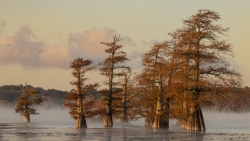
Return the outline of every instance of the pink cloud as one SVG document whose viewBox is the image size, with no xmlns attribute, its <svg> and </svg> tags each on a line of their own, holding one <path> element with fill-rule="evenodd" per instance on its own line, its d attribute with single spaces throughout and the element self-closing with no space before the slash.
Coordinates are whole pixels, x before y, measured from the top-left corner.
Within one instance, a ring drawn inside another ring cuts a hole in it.
<svg viewBox="0 0 250 141">
<path fill-rule="evenodd" d="M 67 45 L 68 44 L 57 44 L 59 45 L 48 46 L 42 47 L 42 51 L 40 55 L 39 56 L 40 66 L 49 67 L 66 68 L 68 68 L 69 64 L 69 63 L 71 60 L 71 58 L 69 56 L 69 49 Z"/>
<path fill-rule="evenodd" d="M 76 57 L 80 56 L 86 58 L 98 60 L 103 59 L 105 56 L 105 52 L 104 52 L 107 47 L 105 45 L 99 44 L 102 42 L 108 42 L 112 41 L 113 36 L 117 34 L 113 29 L 109 29 L 105 28 L 107 29 L 93 29 L 85 31 L 80 34 L 70 34 L 70 36 L 68 42 L 72 55 Z"/>
<path fill-rule="evenodd" d="M 38 66 L 38 61 L 39 63 L 38 57 L 41 52 L 41 49 L 42 43 L 40 42 L 26 41 L 28 40 L 19 37 L 13 36 L 9 36 L 1 35 L 0 38 L 0 51 L 1 49 L 0 56 L 0 63 L 5 65 L 13 63 L 18 64 L 20 64 L 26 67 L 31 67 Z"/>
<path fill-rule="evenodd" d="M 36 35 L 32 31 L 29 26 L 22 26 L 19 31 L 18 30 L 14 36 L 0 35 L 0 64 L 4 65 L 13 64 L 19 64 L 26 68 L 39 68 L 43 67 L 48 68 L 48 67 L 63 68 L 68 68 L 70 62 L 74 59 L 78 57 L 82 57 L 86 59 L 92 59 L 95 63 L 102 62 L 107 56 L 104 50 L 108 47 L 100 43 L 102 42 L 111 42 L 114 35 L 118 35 L 115 30 L 106 28 L 104 29 L 92 29 L 84 31 L 81 33 L 74 33 L 69 35 L 68 42 L 63 42 L 59 44 L 53 45 L 49 45 L 44 42 L 38 41 L 33 41 L 36 39 Z M 121 43 L 124 44 L 129 44 L 133 41 L 128 37 L 124 37 Z"/>
</svg>

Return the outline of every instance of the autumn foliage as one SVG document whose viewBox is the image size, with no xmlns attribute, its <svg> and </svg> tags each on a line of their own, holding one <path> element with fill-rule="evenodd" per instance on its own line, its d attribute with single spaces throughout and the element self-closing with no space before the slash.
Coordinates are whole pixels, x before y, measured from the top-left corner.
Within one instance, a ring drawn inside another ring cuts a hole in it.
<svg viewBox="0 0 250 141">
<path fill-rule="evenodd" d="M 71 81 L 71 85 L 75 86 L 75 90 L 72 90 L 65 98 L 64 105 L 69 108 L 70 112 L 72 118 L 76 120 L 76 127 L 79 128 L 87 128 L 86 117 L 91 117 L 95 115 L 94 112 L 93 103 L 94 105 L 94 99 L 90 92 L 92 90 L 98 87 L 98 83 L 85 85 L 87 78 L 85 77 L 85 73 L 90 70 L 94 69 L 95 67 L 91 65 L 93 61 L 89 60 L 83 60 L 83 58 L 78 58 L 74 60 L 74 61 L 70 63 L 70 68 L 72 68 L 73 69 L 72 74 L 75 78 L 77 80 Z"/>
<path fill-rule="evenodd" d="M 39 114 L 34 106 L 37 105 L 41 104 L 42 100 L 42 98 L 35 89 L 32 89 L 28 88 L 27 83 L 26 85 L 22 95 L 18 98 L 18 100 L 16 104 L 15 112 L 18 113 L 20 113 L 21 116 L 24 116 L 24 122 L 30 122 L 30 115 L 35 115 Z"/>
<path fill-rule="evenodd" d="M 233 56 L 233 46 L 224 39 L 227 35 L 229 28 L 225 28 L 217 23 L 220 18 L 219 14 L 213 11 L 207 10 L 200 10 L 195 14 L 183 21 L 183 27 L 177 29 L 173 32 L 169 34 L 170 40 L 159 42 L 155 42 L 149 50 L 142 54 L 142 63 L 143 69 L 132 78 L 132 68 L 123 64 L 128 60 L 126 52 L 120 51 L 122 45 L 116 44 L 121 40 L 119 36 L 114 36 L 112 42 L 101 42 L 108 48 L 104 51 L 109 55 L 101 64 L 100 73 L 108 79 L 103 83 L 108 87 L 98 91 L 100 95 L 98 102 L 94 102 L 89 90 L 96 88 L 98 84 L 85 85 L 86 78 L 84 76 L 85 72 L 94 69 L 91 65 L 92 61 L 79 58 L 73 61 L 70 66 L 73 70 L 72 74 L 77 80 L 70 83 L 76 87 L 65 99 L 65 105 L 70 108 L 70 113 L 73 118 L 86 124 L 85 118 L 98 114 L 104 116 L 104 127 L 113 127 L 113 118 L 119 119 L 119 121 L 127 123 L 130 120 L 141 118 L 145 118 L 145 125 L 154 128 L 169 128 L 169 119 L 177 119 L 181 127 L 187 130 L 205 131 L 206 129 L 202 111 L 204 107 L 215 107 L 223 109 L 229 108 L 239 112 L 242 106 L 246 108 L 249 92 L 249 88 L 242 88 L 242 84 L 241 75 L 230 66 L 230 62 L 226 59 Z M 224 98 L 228 96 L 233 99 Z M 120 81 L 117 81 L 119 77 Z"/>
<path fill-rule="evenodd" d="M 107 88 L 100 91 L 101 95 L 102 93 L 102 98 L 105 102 L 106 106 L 106 112 L 104 120 L 104 126 L 107 127 L 112 127 L 113 125 L 113 119 L 112 115 L 113 111 L 112 106 L 113 108 L 113 103 L 112 101 L 116 99 L 114 96 L 115 93 L 119 92 L 119 89 L 114 89 L 114 87 L 119 83 L 115 83 L 113 78 L 120 75 L 120 72 L 115 72 L 114 70 L 121 68 L 123 68 L 127 67 L 122 64 L 127 61 L 128 61 L 128 58 L 125 56 L 128 55 L 124 52 L 119 50 L 123 47 L 122 46 L 117 44 L 120 40 L 120 36 L 114 36 L 112 42 L 104 42 L 100 43 L 103 44 L 107 46 L 108 47 L 105 51 L 108 55 L 108 56 L 101 65 L 100 72 L 101 74 L 107 77 L 108 81 L 104 82 L 104 84 L 108 86 L 108 90 Z"/>
</svg>

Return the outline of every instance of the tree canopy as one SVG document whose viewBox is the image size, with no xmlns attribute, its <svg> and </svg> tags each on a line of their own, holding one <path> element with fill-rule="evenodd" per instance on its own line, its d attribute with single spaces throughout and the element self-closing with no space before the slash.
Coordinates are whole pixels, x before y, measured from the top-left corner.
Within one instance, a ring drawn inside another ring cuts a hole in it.
<svg viewBox="0 0 250 141">
<path fill-rule="evenodd" d="M 42 99 L 40 95 L 38 95 L 37 91 L 33 89 L 28 89 L 30 88 L 25 87 L 25 89 L 23 93 L 18 99 L 17 103 L 16 104 L 15 112 L 18 113 L 20 113 L 20 115 L 25 117 L 24 120 L 24 122 L 30 122 L 30 115 L 35 114 L 33 115 L 40 114 L 36 111 L 38 110 L 33 106 L 38 105 L 42 102 Z"/>
<path fill-rule="evenodd" d="M 93 103 L 94 97 L 91 95 L 90 90 L 94 90 L 97 86 L 98 88 L 98 83 L 92 84 L 85 84 L 87 80 L 88 79 L 84 76 L 86 72 L 95 68 L 95 66 L 92 66 L 92 61 L 90 60 L 85 60 L 82 58 L 77 58 L 72 62 L 70 64 L 70 68 L 72 68 L 72 75 L 77 79 L 73 81 L 72 80 L 71 85 L 75 86 L 76 89 L 70 92 L 65 98 L 64 105 L 70 109 L 70 113 L 72 118 L 76 120 L 76 127 L 79 128 L 87 128 L 87 124 L 85 118 L 86 117 L 92 117 L 93 115 Z"/>
</svg>

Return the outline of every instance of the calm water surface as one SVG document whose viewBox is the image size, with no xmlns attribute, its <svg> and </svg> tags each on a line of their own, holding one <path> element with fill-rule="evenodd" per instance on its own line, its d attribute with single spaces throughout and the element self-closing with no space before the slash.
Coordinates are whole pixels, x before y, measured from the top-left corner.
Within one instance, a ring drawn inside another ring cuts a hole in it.
<svg viewBox="0 0 250 141">
<path fill-rule="evenodd" d="M 23 118 L 16 114 L 12 110 L 0 109 L 0 141 L 107 141 L 111 140 L 118 141 L 129 141 L 131 140 L 136 141 L 145 140 L 168 141 L 180 141 L 191 140 L 204 141 L 217 140 L 226 141 L 235 140 L 250 141 L 250 114 L 221 113 L 208 112 L 204 112 L 204 116 L 207 130 L 206 132 L 190 132 L 180 129 L 178 125 L 175 124 L 176 120 L 171 120 L 170 125 L 170 129 L 166 130 L 153 130 L 152 128 L 143 126 L 143 120 L 139 121 L 134 121 L 128 124 L 114 123 L 114 128 L 103 128 L 102 122 L 95 122 L 87 121 L 88 129 L 81 129 L 79 130 L 75 129 L 75 122 L 70 117 L 67 110 L 40 110 L 40 115 L 35 116 L 31 116 L 31 123 L 26 124 L 22 122 Z"/>
</svg>

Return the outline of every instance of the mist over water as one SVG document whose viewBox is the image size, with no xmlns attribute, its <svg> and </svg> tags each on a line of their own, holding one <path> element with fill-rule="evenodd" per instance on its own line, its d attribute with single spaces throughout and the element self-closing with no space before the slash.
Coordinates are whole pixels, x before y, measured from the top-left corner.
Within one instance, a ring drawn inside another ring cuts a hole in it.
<svg viewBox="0 0 250 141">
<path fill-rule="evenodd" d="M 204 111 L 203 114 L 207 131 L 214 130 L 250 130 L 250 113 L 230 113 L 220 112 L 208 111 Z M 64 126 L 75 127 L 75 120 L 71 118 L 68 109 L 38 109 L 39 115 L 32 115 L 30 116 L 31 120 L 31 123 L 37 123 L 46 126 Z M 24 117 L 19 114 L 15 113 L 15 110 L 11 108 L 0 108 L 0 123 L 23 123 L 23 119 Z M 97 123 L 102 125 L 92 124 L 95 123 L 91 120 L 87 118 L 87 123 L 90 127 L 97 128 L 103 128 L 102 122 L 95 122 Z M 139 126 L 144 126 L 144 119 L 142 119 L 138 121 L 131 121 L 130 124 L 134 126 L 134 125 Z M 176 120 L 172 120 L 171 119 L 170 124 L 175 124 Z M 117 125 L 113 125 L 118 127 L 121 125 Z"/>
<path fill-rule="evenodd" d="M 207 112 L 203 112 L 203 114 L 207 130 L 208 131 L 218 131 L 222 130 L 228 132 L 245 132 L 249 133 L 250 131 L 250 113 L 229 113 L 221 112 L 223 113 L 217 112 L 213 112 L 205 111 Z"/>
<path fill-rule="evenodd" d="M 44 125 L 61 125 L 69 126 L 75 123 L 73 119 L 71 118 L 68 110 L 66 109 L 38 109 L 38 115 L 30 115 L 31 123 L 38 123 Z M 0 123 L 23 123 L 23 119 L 24 117 L 19 114 L 15 113 L 15 110 L 10 108 L 6 109 L 0 109 L 0 113 L 4 113 L 0 115 Z"/>
<path fill-rule="evenodd" d="M 23 123 L 23 117 L 15 113 L 14 109 L 0 109 L 0 140 L 32 141 L 57 140 L 65 141 L 79 140 L 121 140 L 125 141 L 130 140 L 171 140 L 175 141 L 184 140 L 204 140 L 202 141 L 211 140 L 250 140 L 250 113 L 243 113 L 239 114 L 233 113 L 223 113 L 207 111 L 203 111 L 207 132 L 189 132 L 180 128 L 179 125 L 176 125 L 176 120 L 170 120 L 170 129 L 167 130 L 163 129 L 154 130 L 150 127 L 144 127 L 144 119 L 137 121 L 133 121 L 128 124 L 119 123 L 115 121 L 113 128 L 103 128 L 103 121 L 92 121 L 88 119 L 87 120 L 88 129 L 75 129 L 75 121 L 70 116 L 68 109 L 38 109 L 39 115 L 31 115 L 31 123 Z"/>
</svg>

